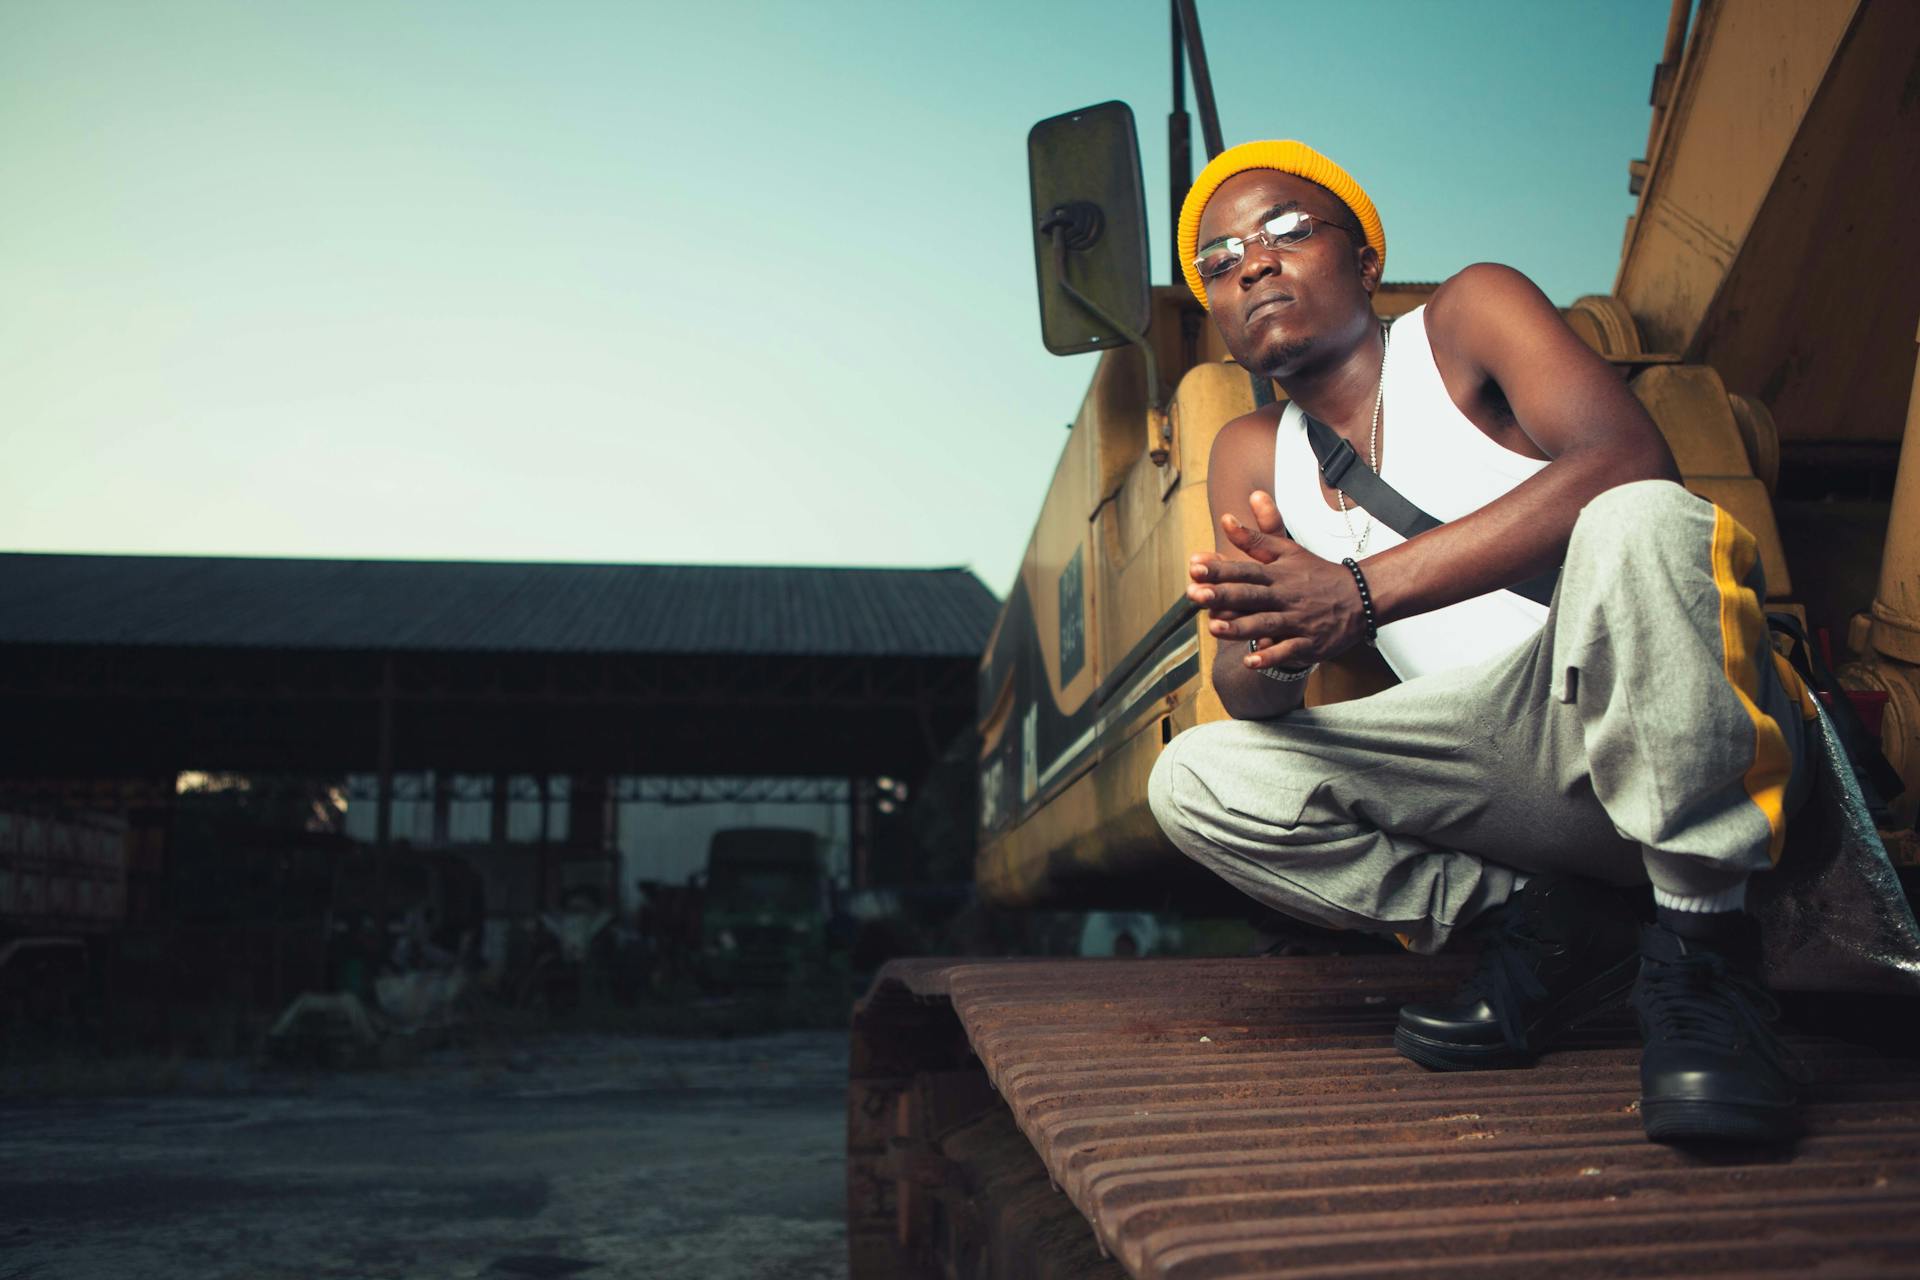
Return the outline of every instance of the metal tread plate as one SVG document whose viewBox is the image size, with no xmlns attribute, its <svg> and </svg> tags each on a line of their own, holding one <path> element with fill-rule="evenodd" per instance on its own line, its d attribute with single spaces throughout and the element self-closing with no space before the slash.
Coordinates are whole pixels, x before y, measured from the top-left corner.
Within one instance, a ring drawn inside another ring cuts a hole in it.
<svg viewBox="0 0 1920 1280">
<path fill-rule="evenodd" d="M 1037 961 L 921 967 L 901 976 L 920 998 L 947 995 L 987 1073 L 1058 1186 L 1091 1223 L 1099 1243 L 1135 1277 L 1322 1276 L 1588 1276 L 1805 1273 L 1887 1276 L 1920 1272 L 1920 1065 L 1831 1039 L 1791 1039 L 1810 1074 L 1803 1138 L 1789 1150 L 1679 1150 L 1646 1141 L 1638 1113 L 1637 1039 L 1629 1022 L 1613 1020 L 1524 1070 L 1434 1074 L 1394 1054 L 1390 1032 L 1400 1003 L 1448 989 L 1464 970 L 1452 959 L 1350 957 L 1233 960 Z"/>
</svg>

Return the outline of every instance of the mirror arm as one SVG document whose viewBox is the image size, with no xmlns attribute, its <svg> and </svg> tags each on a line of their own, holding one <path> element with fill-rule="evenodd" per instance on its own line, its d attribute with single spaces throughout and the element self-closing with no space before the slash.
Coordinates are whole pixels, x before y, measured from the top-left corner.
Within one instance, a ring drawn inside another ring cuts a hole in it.
<svg viewBox="0 0 1920 1280">
<path fill-rule="evenodd" d="M 1062 291 L 1077 305 L 1116 332 L 1140 350 L 1144 360 L 1147 384 L 1150 458 L 1157 467 L 1165 464 L 1170 453 L 1172 431 L 1170 418 L 1162 401 L 1161 386 L 1156 354 L 1146 336 L 1123 324 L 1092 299 L 1083 294 L 1068 281 L 1066 271 L 1067 244 L 1064 226 L 1050 227 L 1053 242 L 1056 280 Z"/>
</svg>

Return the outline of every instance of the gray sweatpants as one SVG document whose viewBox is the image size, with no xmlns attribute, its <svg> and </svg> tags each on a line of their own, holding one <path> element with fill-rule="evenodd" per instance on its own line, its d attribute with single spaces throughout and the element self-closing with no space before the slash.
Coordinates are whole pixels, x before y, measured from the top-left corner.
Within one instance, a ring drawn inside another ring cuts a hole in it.
<svg viewBox="0 0 1920 1280">
<path fill-rule="evenodd" d="M 1765 591 L 1753 537 L 1727 514 L 1668 481 L 1617 486 L 1589 503 L 1575 525 L 1550 618 L 1540 632 L 1503 659 L 1412 680 L 1365 699 L 1295 712 L 1275 720 L 1210 722 L 1177 736 L 1162 752 L 1149 784 L 1153 812 L 1178 847 L 1260 902 L 1293 916 L 1329 926 L 1395 932 L 1415 951 L 1437 951 L 1453 930 L 1509 897 L 1518 873 L 1560 871 L 1697 898 L 1724 892 L 1777 859 L 1787 814 L 1805 791 L 1803 689 L 1776 671 L 1762 613 Z"/>
</svg>

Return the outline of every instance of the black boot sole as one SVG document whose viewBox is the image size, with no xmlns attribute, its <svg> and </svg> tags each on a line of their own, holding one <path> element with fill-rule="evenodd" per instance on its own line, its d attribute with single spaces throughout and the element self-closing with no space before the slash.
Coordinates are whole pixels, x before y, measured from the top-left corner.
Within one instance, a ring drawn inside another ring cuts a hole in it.
<svg viewBox="0 0 1920 1280">
<path fill-rule="evenodd" d="M 1563 1035 L 1587 1021 L 1625 1004 L 1639 971 L 1639 955 L 1635 951 L 1575 989 L 1528 1030 L 1528 1046 L 1519 1050 L 1505 1043 L 1490 1045 L 1439 1040 L 1397 1025 L 1393 1042 L 1399 1053 L 1429 1070 L 1446 1071 L 1502 1069 L 1528 1065 Z"/>
<path fill-rule="evenodd" d="M 1395 1027 L 1394 1044 L 1399 1054 L 1428 1069 L 1439 1071 L 1487 1070 L 1528 1066 L 1536 1056 L 1533 1052 L 1514 1049 L 1504 1043 L 1493 1045 L 1462 1044 L 1436 1040 L 1401 1027 Z"/>
<path fill-rule="evenodd" d="M 1796 1105 L 1790 1104 L 1720 1101 L 1685 1098 L 1664 1100 L 1642 1100 L 1641 1110 L 1646 1137 L 1655 1142 L 1717 1141 L 1755 1143 L 1783 1143 L 1796 1137 L 1800 1131 Z"/>
</svg>

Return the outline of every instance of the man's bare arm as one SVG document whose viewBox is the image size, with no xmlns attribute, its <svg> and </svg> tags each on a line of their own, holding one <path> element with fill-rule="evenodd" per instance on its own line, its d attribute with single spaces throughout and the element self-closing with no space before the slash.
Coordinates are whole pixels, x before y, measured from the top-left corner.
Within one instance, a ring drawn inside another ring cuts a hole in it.
<svg viewBox="0 0 1920 1280">
<path fill-rule="evenodd" d="M 1272 412 L 1254 412 L 1226 424 L 1216 436 L 1209 458 L 1208 490 L 1217 559 L 1256 564 L 1255 556 L 1235 545 L 1227 526 L 1236 525 L 1253 551 L 1265 557 L 1270 542 L 1284 539 L 1269 497 L 1265 513 L 1255 512 L 1250 495 L 1272 486 L 1277 419 Z M 1219 640 L 1211 672 L 1213 686 L 1227 712 L 1236 719 L 1271 719 L 1300 706 L 1306 681 L 1280 682 L 1263 676 L 1245 664 L 1249 654 L 1244 638 Z"/>
</svg>

